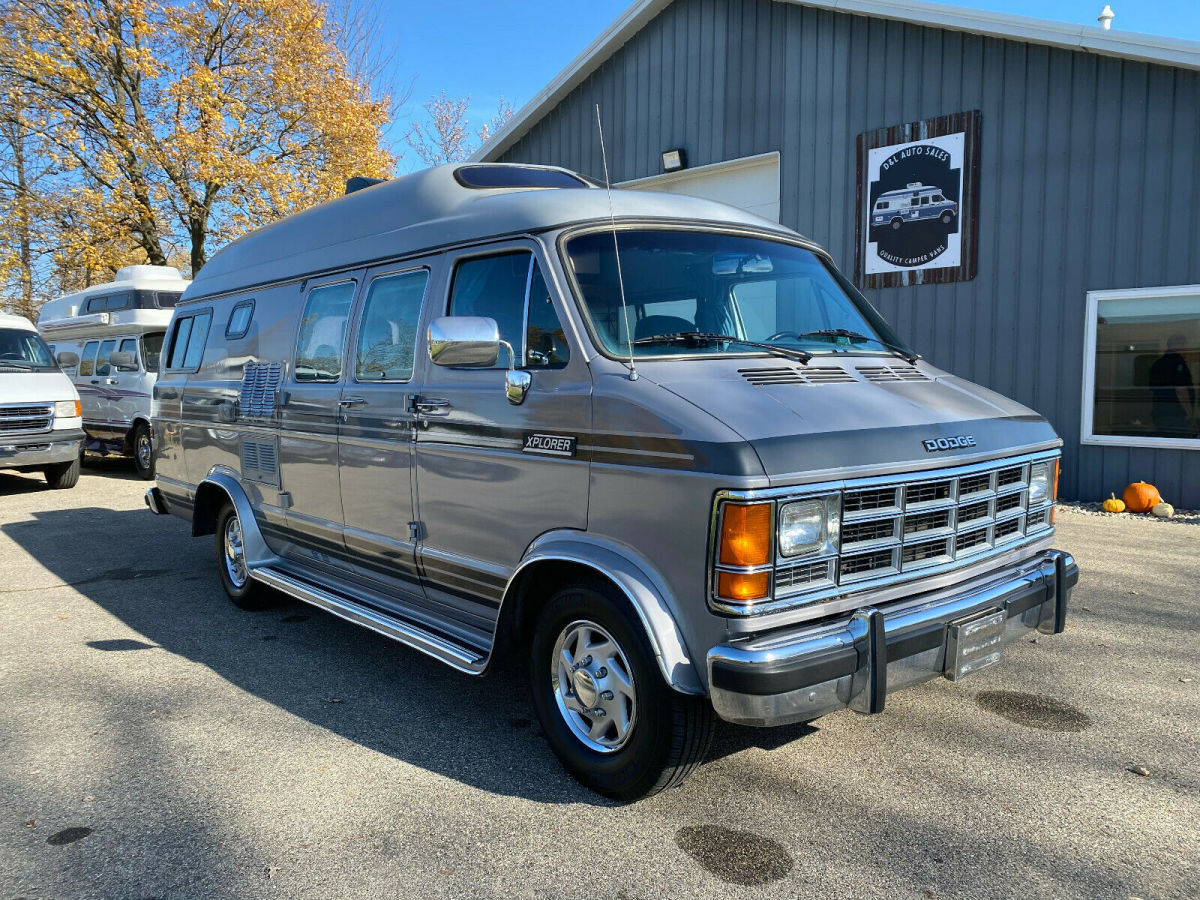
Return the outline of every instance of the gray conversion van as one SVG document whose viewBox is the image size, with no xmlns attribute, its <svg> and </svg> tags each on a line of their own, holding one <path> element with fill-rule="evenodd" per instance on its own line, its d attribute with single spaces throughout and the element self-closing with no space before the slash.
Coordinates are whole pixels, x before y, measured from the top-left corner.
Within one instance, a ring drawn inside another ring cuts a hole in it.
<svg viewBox="0 0 1200 900">
<path fill-rule="evenodd" d="M 154 432 L 157 484 L 146 496 L 151 509 L 189 519 L 194 535 L 214 535 L 218 577 L 235 604 L 253 607 L 270 587 L 407 644 L 464 672 L 482 674 L 501 653 L 526 657 L 534 702 L 549 744 L 570 771 L 593 790 L 630 800 L 681 781 L 703 758 L 715 715 L 758 727 L 807 720 L 844 708 L 879 714 L 890 691 L 939 676 L 958 680 L 1001 660 L 1005 643 L 1031 630 L 1061 633 L 1078 569 L 1069 555 L 1051 548 L 1060 441 L 1045 420 L 1027 408 L 933 367 L 911 352 L 819 247 L 791 231 L 731 207 L 677 195 L 616 191 L 606 189 L 563 169 L 495 164 L 440 167 L 367 187 L 254 232 L 221 251 L 199 273 L 174 312 L 155 389 Z"/>
</svg>

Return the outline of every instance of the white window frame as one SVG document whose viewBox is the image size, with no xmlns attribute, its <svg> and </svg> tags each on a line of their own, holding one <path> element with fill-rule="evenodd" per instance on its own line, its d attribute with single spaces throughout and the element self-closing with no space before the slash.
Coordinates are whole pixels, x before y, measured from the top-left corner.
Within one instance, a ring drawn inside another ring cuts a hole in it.
<svg viewBox="0 0 1200 900">
<path fill-rule="evenodd" d="M 1093 433 L 1095 375 L 1098 305 L 1101 300 L 1130 300 L 1172 297 L 1200 294 L 1200 284 L 1121 290 L 1087 291 L 1084 347 L 1081 419 L 1081 445 L 1200 450 L 1200 438 L 1173 438 L 1117 435 L 1097 435 Z"/>
</svg>

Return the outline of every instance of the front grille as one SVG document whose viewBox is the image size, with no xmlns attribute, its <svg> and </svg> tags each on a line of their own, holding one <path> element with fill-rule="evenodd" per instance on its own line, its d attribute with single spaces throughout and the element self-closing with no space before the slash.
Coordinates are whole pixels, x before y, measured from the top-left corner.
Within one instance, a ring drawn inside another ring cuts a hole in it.
<svg viewBox="0 0 1200 900">
<path fill-rule="evenodd" d="M 833 584 L 832 571 L 831 572 L 832 560 L 823 560 L 819 562 L 796 565 L 788 567 L 781 567 L 776 571 L 775 584 L 777 593 L 787 593 L 799 590 L 805 590 L 822 583 Z"/>
<path fill-rule="evenodd" d="M 843 497 L 841 581 L 859 581 L 973 557 L 1011 542 L 1049 524 L 1049 507 L 1027 511 L 1030 464 L 1003 461 L 990 468 L 955 476 L 952 471 L 885 485 L 846 490 Z M 893 557 L 894 546 L 900 551 Z"/>
<path fill-rule="evenodd" d="M 53 413 L 53 406 L 48 404 L 28 405 L 13 405 L 0 406 L 0 435 L 35 434 L 49 431 L 52 427 Z"/>
</svg>

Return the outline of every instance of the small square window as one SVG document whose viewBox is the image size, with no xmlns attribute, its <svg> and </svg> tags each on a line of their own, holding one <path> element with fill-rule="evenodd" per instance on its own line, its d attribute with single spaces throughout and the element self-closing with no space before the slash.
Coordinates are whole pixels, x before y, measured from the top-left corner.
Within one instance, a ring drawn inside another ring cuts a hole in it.
<svg viewBox="0 0 1200 900">
<path fill-rule="evenodd" d="M 247 334 L 253 317 L 254 307 L 254 300 L 248 300 L 237 303 L 231 311 L 225 331 L 225 338 L 230 339 L 240 339 Z"/>
</svg>

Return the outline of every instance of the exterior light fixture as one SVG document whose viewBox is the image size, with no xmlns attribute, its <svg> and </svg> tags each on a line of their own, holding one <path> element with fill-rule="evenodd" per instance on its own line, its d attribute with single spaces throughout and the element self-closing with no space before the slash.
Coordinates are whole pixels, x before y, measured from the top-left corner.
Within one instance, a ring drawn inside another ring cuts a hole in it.
<svg viewBox="0 0 1200 900">
<path fill-rule="evenodd" d="M 687 166 L 685 149 L 679 148 L 661 152 L 663 172 L 673 172 L 684 168 Z"/>
</svg>

